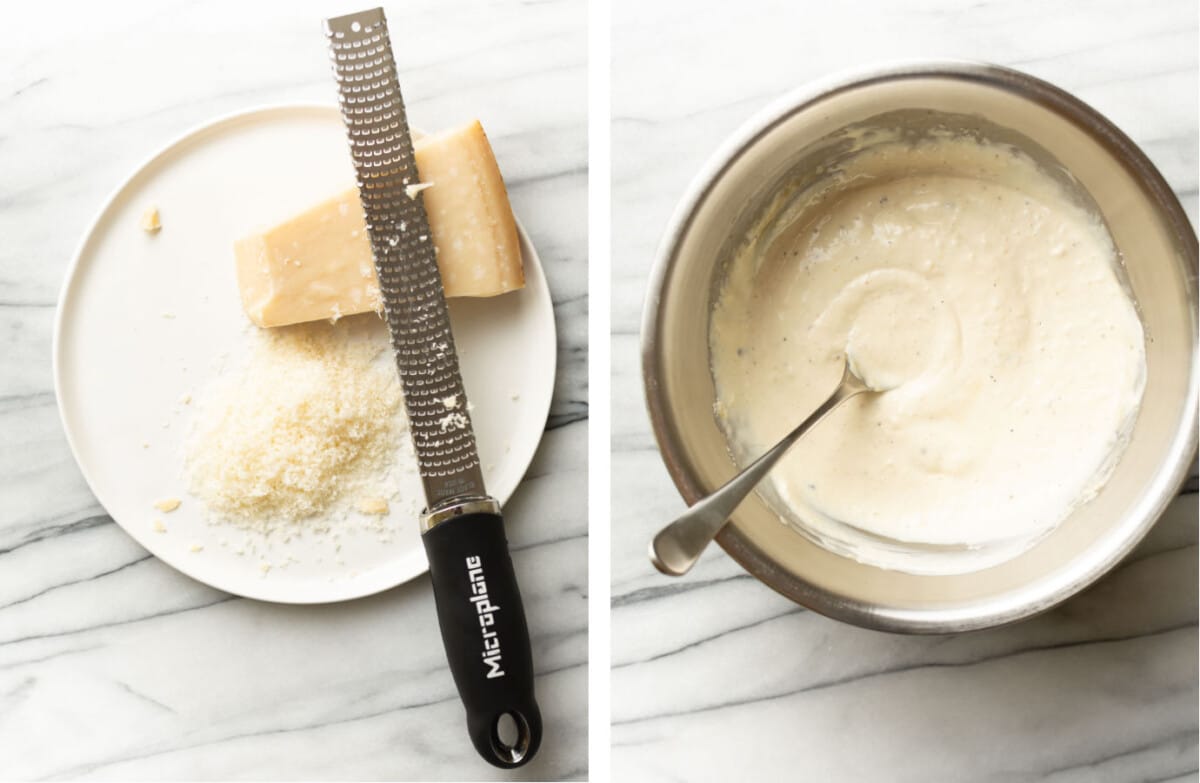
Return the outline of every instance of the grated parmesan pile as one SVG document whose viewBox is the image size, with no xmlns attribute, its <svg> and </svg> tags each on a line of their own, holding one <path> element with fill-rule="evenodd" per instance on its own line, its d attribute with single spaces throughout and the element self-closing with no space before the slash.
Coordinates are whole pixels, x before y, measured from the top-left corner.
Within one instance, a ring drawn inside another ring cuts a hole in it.
<svg viewBox="0 0 1200 783">
<path fill-rule="evenodd" d="M 413 463 L 398 380 L 391 362 L 376 362 L 382 347 L 356 333 L 352 318 L 336 326 L 321 322 L 257 331 L 250 356 L 238 373 L 215 380 L 203 393 L 193 431 L 185 446 L 185 461 L 191 491 L 205 503 L 213 517 L 264 533 L 299 524 L 321 530 L 349 509 L 366 502 L 378 505 L 396 492 L 398 462 Z"/>
</svg>

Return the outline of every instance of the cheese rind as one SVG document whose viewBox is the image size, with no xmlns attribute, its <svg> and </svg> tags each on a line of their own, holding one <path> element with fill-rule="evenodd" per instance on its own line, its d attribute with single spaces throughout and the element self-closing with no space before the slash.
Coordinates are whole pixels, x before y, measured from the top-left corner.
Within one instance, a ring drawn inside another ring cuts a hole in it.
<svg viewBox="0 0 1200 783">
<path fill-rule="evenodd" d="M 415 147 L 416 163 L 423 183 L 431 183 L 431 187 L 421 193 L 436 247 L 439 267 L 446 296 L 493 296 L 523 287 L 524 281 L 518 235 L 504 181 L 484 130 L 477 120 L 460 128 L 417 140 Z"/>
<path fill-rule="evenodd" d="M 356 188 L 351 188 L 279 225 L 235 243 L 238 283 L 245 311 L 255 324 L 265 328 L 381 310 L 380 292 L 362 206 Z M 416 160 L 421 182 L 430 185 L 413 196 L 424 199 L 446 297 L 489 297 L 520 288 L 524 285 L 519 239 L 503 179 L 482 126 L 477 120 L 459 128 L 416 140 Z"/>
</svg>

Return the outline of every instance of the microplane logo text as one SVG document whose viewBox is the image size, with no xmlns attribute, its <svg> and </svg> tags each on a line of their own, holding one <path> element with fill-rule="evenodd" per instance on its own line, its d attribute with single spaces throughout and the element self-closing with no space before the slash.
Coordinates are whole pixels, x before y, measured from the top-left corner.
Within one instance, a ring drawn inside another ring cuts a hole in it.
<svg viewBox="0 0 1200 783">
<path fill-rule="evenodd" d="M 494 627 L 496 614 L 501 609 L 490 601 L 480 556 L 471 556 L 466 558 L 466 562 L 472 595 L 470 599 L 475 607 L 480 623 L 483 645 L 482 658 L 487 668 L 486 678 L 491 679 L 503 677 L 505 673 L 502 668 L 500 641 Z"/>
</svg>

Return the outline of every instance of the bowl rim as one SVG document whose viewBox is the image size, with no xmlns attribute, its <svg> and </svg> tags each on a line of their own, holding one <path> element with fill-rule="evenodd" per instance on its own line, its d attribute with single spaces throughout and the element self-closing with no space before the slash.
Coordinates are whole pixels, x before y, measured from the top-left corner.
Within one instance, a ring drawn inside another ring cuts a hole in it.
<svg viewBox="0 0 1200 783">
<path fill-rule="evenodd" d="M 641 359 L 645 402 L 659 451 L 673 482 L 689 506 L 704 496 L 685 470 L 682 452 L 673 442 L 667 402 L 663 397 L 656 363 L 662 318 L 660 302 L 676 262 L 679 245 L 691 228 L 696 214 L 716 183 L 753 145 L 783 122 L 843 92 L 885 83 L 923 78 L 941 78 L 975 83 L 1011 91 L 1064 117 L 1087 133 L 1139 181 L 1177 242 L 1194 259 L 1197 255 L 1197 236 L 1170 185 L 1142 150 L 1120 129 L 1097 110 L 1070 93 L 1036 77 L 1005 66 L 966 60 L 897 60 L 838 72 L 787 92 L 751 116 L 716 149 L 689 183 L 666 226 L 652 265 L 641 320 Z M 1181 448 L 1175 440 L 1173 461 L 1159 474 L 1157 495 L 1140 509 L 1143 519 L 1122 541 L 1078 574 L 1046 580 L 950 608 L 900 609 L 852 599 L 825 589 L 781 568 L 745 539 L 733 525 L 727 525 L 715 540 L 749 574 L 794 602 L 832 618 L 877 630 L 907 633 L 947 633 L 995 627 L 1017 621 L 1048 610 L 1070 598 L 1111 570 L 1142 540 L 1178 494 L 1197 455 L 1198 344 L 1194 341 L 1185 413 L 1178 426 L 1185 436 Z M 1195 267 L 1185 277 L 1193 335 L 1197 333 L 1197 279 Z"/>
</svg>

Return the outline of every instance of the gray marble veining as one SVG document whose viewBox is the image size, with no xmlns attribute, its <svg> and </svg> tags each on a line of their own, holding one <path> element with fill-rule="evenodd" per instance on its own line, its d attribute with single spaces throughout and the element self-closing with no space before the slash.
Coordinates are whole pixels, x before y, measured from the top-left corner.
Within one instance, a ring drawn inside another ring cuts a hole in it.
<svg viewBox="0 0 1200 783">
<path fill-rule="evenodd" d="M 839 70 L 895 58 L 956 58 L 992 61 L 1021 68 L 1069 89 L 1110 117 L 1144 148 L 1174 188 L 1195 226 L 1197 214 L 1197 9 L 1190 1 L 1146 3 L 1014 0 L 828 3 L 669 1 L 650 4 L 615 0 L 613 18 L 613 545 L 613 775 L 616 780 L 663 781 L 788 780 L 853 781 L 1106 781 L 1195 780 L 1197 775 L 1197 502 L 1195 479 L 1133 555 L 1097 585 L 1048 614 L 1009 627 L 958 636 L 906 637 L 861 630 L 805 611 L 753 580 L 714 546 L 689 576 L 676 582 L 654 572 L 644 550 L 655 530 L 683 508 L 656 450 L 643 408 L 637 334 L 649 267 L 664 226 L 686 185 L 721 141 L 757 109 L 793 87 Z"/>
<path fill-rule="evenodd" d="M 70 454 L 55 410 L 49 348 L 56 297 L 75 244 L 107 194 L 147 155 L 196 124 L 256 104 L 296 101 L 336 102 L 320 19 L 363 8 L 363 2 L 294 3 L 179 2 L 61 3 L 8 10 L 0 65 L 0 365 L 0 778 L 215 779 L 574 779 L 586 777 L 587 636 L 586 441 L 586 7 L 582 0 L 488 3 L 424 0 L 386 5 L 412 121 L 432 129 L 481 116 L 508 178 L 512 201 L 542 258 L 553 295 L 559 332 L 559 373 L 548 430 L 527 478 L 505 509 L 531 627 L 546 731 L 542 754 L 517 774 L 494 771 L 473 753 L 444 657 L 426 579 L 366 599 L 332 606 L 278 606 L 236 598 L 197 584 L 151 557 L 110 521 L 91 495 Z"/>
</svg>

